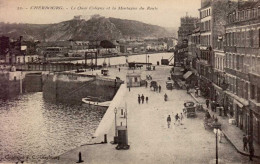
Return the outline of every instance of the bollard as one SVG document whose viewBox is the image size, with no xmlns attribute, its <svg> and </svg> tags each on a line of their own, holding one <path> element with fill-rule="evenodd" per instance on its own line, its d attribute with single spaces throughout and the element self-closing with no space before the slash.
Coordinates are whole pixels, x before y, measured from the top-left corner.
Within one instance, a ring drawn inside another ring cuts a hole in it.
<svg viewBox="0 0 260 164">
<path fill-rule="evenodd" d="M 107 134 L 104 134 L 104 143 L 107 143 Z"/>
<path fill-rule="evenodd" d="M 79 159 L 77 163 L 81 163 L 85 161 L 82 160 L 81 152 L 80 151 L 78 157 L 79 155 Z"/>
</svg>

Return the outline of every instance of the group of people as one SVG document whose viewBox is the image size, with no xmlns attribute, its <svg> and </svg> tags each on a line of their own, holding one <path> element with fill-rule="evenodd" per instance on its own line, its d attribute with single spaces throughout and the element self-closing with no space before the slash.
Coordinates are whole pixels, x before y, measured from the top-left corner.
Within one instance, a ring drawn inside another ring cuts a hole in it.
<svg viewBox="0 0 260 164">
<path fill-rule="evenodd" d="M 148 102 L 148 96 L 145 97 L 142 93 L 141 97 L 139 93 L 138 96 L 138 103 L 141 104 L 142 103 L 143 104 L 145 100 L 147 104 Z"/>
<path fill-rule="evenodd" d="M 182 122 L 184 118 L 182 113 L 181 112 L 179 116 L 178 112 L 175 116 L 175 120 L 174 125 L 182 125 Z M 170 128 L 171 124 L 171 116 L 169 115 L 168 114 L 167 121 L 168 128 Z"/>
</svg>

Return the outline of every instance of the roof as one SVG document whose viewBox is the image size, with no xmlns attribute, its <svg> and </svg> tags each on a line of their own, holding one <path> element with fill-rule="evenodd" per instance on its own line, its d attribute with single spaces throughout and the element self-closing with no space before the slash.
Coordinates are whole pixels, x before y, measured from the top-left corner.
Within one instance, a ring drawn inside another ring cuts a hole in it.
<svg viewBox="0 0 260 164">
<path fill-rule="evenodd" d="M 42 47 L 68 47 L 72 45 L 72 44 L 76 44 L 75 43 L 68 41 L 56 41 L 54 42 L 43 42 L 38 44 L 37 46 Z"/>
<path fill-rule="evenodd" d="M 240 1 L 238 5 L 238 10 L 250 9 L 253 8 L 258 4 L 260 4 L 259 1 Z"/>
</svg>

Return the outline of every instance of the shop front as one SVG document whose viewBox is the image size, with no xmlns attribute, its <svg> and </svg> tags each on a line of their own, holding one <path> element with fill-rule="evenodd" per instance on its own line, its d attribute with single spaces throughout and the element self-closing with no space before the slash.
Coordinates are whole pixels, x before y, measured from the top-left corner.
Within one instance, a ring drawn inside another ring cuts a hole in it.
<svg viewBox="0 0 260 164">
<path fill-rule="evenodd" d="M 235 99 L 234 98 L 233 105 L 235 113 L 235 118 L 237 127 L 238 127 L 242 130 L 247 134 L 249 133 L 249 120 L 250 122 L 249 118 L 250 116 L 249 117 L 249 112 L 247 104 L 243 104 L 238 101 Z"/>
<path fill-rule="evenodd" d="M 226 112 L 229 117 L 229 118 L 233 118 L 234 116 L 233 101 L 235 100 L 233 98 L 229 96 L 225 93 L 224 96 L 225 96 L 224 101 L 225 99 L 224 106 L 224 112 L 226 109 Z"/>
<path fill-rule="evenodd" d="M 253 121 L 252 119 L 253 125 L 253 136 L 255 140 L 259 145 L 260 143 L 260 115 L 254 112 L 253 113 L 253 119 L 252 117 Z"/>
</svg>

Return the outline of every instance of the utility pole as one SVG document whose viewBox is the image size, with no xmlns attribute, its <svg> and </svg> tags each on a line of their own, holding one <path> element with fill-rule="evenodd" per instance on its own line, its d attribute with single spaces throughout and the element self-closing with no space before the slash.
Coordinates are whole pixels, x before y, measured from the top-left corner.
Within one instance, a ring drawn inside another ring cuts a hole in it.
<svg viewBox="0 0 260 164">
<path fill-rule="evenodd" d="M 217 129 L 216 134 L 216 164 L 218 164 L 218 133 L 219 129 Z"/>
</svg>

